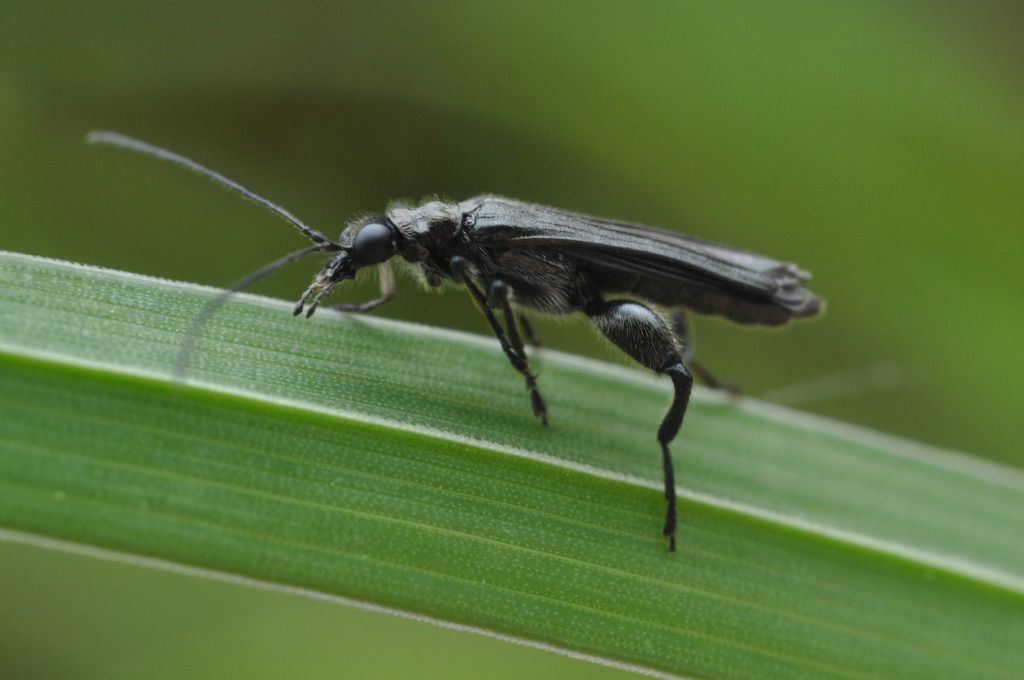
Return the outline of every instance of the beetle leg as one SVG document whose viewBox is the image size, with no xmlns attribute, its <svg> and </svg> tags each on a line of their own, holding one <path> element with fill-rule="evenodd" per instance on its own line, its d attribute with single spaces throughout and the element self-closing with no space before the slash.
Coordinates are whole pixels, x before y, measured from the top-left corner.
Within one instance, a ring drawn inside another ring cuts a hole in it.
<svg viewBox="0 0 1024 680">
<path fill-rule="evenodd" d="M 538 349 L 541 347 L 541 343 L 536 334 L 528 318 L 525 313 L 520 312 L 517 316 L 519 324 L 527 342 L 533 347 Z"/>
<path fill-rule="evenodd" d="M 689 318 L 685 310 L 676 308 L 669 312 L 672 328 L 680 345 L 682 359 L 689 365 L 692 361 L 694 352 L 692 336 L 690 330 Z"/>
<path fill-rule="evenodd" d="M 489 284 L 487 301 L 489 306 L 501 309 L 504 317 L 504 324 L 508 338 L 512 347 L 518 355 L 525 359 L 526 357 L 524 345 L 509 299 L 507 283 L 501 279 L 494 279 Z"/>
<path fill-rule="evenodd" d="M 394 296 L 395 286 L 394 274 L 389 260 L 378 265 L 378 277 L 380 289 L 380 296 L 377 298 L 364 303 L 344 303 L 332 306 L 331 309 L 342 312 L 365 313 L 383 305 L 391 300 Z"/>
<path fill-rule="evenodd" d="M 676 492 L 673 464 L 669 447 L 681 427 L 688 404 L 694 378 L 684 364 L 677 337 L 660 316 L 645 306 L 632 301 L 618 300 L 609 302 L 597 301 L 590 303 L 585 310 L 597 328 L 609 339 L 627 354 L 646 367 L 658 373 L 667 375 L 672 379 L 674 387 L 673 401 L 658 430 L 657 436 L 662 452 L 664 490 L 667 506 L 663 534 L 669 541 L 669 551 L 675 551 L 676 509 Z"/>
<path fill-rule="evenodd" d="M 735 396 L 740 394 L 739 388 L 731 383 L 723 383 L 693 358 L 694 348 L 688 317 L 685 311 L 681 309 L 673 309 L 671 313 L 672 326 L 681 345 L 683 362 L 687 364 L 697 378 L 705 385 L 713 389 L 726 391 Z"/>
<path fill-rule="evenodd" d="M 484 315 L 510 362 L 524 377 L 531 399 L 531 404 L 534 415 L 540 419 L 543 425 L 548 425 L 546 406 L 537 386 L 535 377 L 530 370 L 518 331 L 513 323 L 509 324 L 510 331 L 506 333 L 488 304 L 488 300 L 467 274 L 467 262 L 462 256 L 454 256 L 451 261 L 451 270 L 466 287 L 476 305 Z M 506 322 L 510 317 L 511 311 L 507 298 L 507 286 L 504 286 L 504 292 L 494 290 L 495 286 L 492 283 L 490 292 L 502 297 L 496 300 L 505 312 Z"/>
<path fill-rule="evenodd" d="M 723 391 L 734 397 L 740 396 L 742 392 L 739 387 L 732 383 L 724 383 L 720 381 L 701 364 L 695 360 L 690 360 L 689 365 L 693 372 L 704 385 L 712 389 Z"/>
</svg>

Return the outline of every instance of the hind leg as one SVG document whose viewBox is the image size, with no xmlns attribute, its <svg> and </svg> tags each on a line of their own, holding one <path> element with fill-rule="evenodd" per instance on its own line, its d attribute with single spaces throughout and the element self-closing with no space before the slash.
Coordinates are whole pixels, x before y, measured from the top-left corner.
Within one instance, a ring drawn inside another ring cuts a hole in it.
<svg viewBox="0 0 1024 680">
<path fill-rule="evenodd" d="M 588 305 L 585 311 L 599 330 L 624 352 L 649 369 L 672 378 L 675 393 L 673 401 L 658 430 L 657 436 L 662 452 L 664 491 L 667 505 L 663 534 L 669 541 L 669 551 L 675 551 L 676 512 L 676 492 L 673 463 L 669 447 L 682 425 L 694 379 L 684 364 L 678 341 L 674 333 L 660 316 L 642 304 L 624 300 L 607 302 L 596 301 Z"/>
<path fill-rule="evenodd" d="M 721 382 L 711 373 L 693 358 L 694 352 L 693 340 L 688 317 L 685 311 L 677 308 L 670 312 L 673 328 L 681 345 L 683 361 L 689 366 L 695 376 L 705 385 L 713 389 L 726 391 L 734 395 L 740 395 L 740 389 L 734 384 Z"/>
</svg>

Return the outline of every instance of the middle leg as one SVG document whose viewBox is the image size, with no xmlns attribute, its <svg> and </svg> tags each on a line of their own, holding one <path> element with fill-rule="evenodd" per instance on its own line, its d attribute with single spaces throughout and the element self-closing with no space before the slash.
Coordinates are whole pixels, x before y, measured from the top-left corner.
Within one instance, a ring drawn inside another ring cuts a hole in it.
<svg viewBox="0 0 1024 680">
<path fill-rule="evenodd" d="M 518 315 L 518 320 L 526 340 L 532 347 L 538 349 L 541 347 L 541 343 L 533 328 L 533 327 L 526 314 L 521 311 Z"/>
<path fill-rule="evenodd" d="M 525 369 L 520 369 L 526 379 L 528 389 L 530 393 L 532 409 L 535 416 L 539 417 L 544 425 L 547 425 L 546 406 L 536 384 L 536 378 L 530 370 L 523 342 L 509 298 L 509 291 L 507 283 L 500 279 L 493 279 L 489 285 L 488 294 L 488 303 L 502 310 L 505 328 L 512 348 L 520 358 Z"/>
<path fill-rule="evenodd" d="M 534 415 L 540 419 L 543 425 L 547 425 L 547 414 L 546 405 L 537 387 L 536 378 L 530 370 L 518 331 L 513 322 L 508 332 L 502 326 L 494 314 L 486 297 L 467 274 L 468 264 L 462 256 L 454 256 L 449 265 L 459 281 L 465 285 L 473 301 L 484 316 L 513 367 L 523 375 L 531 398 L 531 404 Z"/>
</svg>

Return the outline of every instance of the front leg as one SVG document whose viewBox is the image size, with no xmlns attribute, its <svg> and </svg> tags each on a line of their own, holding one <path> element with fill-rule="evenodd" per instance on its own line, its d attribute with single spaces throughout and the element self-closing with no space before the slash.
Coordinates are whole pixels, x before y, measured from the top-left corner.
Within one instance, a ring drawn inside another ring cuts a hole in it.
<svg viewBox="0 0 1024 680">
<path fill-rule="evenodd" d="M 334 311 L 357 313 L 365 313 L 377 308 L 388 302 L 393 298 L 395 289 L 394 273 L 389 260 L 378 265 L 378 278 L 380 289 L 380 296 L 377 298 L 364 303 L 342 303 L 331 307 Z"/>
<path fill-rule="evenodd" d="M 503 283 L 498 286 L 500 299 L 494 300 L 505 310 L 506 322 L 510 329 L 508 333 L 501 325 L 488 304 L 487 298 L 474 283 L 468 275 L 468 264 L 464 257 L 455 256 L 450 261 L 451 270 L 458 280 L 465 285 L 478 309 L 482 312 L 510 362 L 524 377 L 531 399 L 531 404 L 534 415 L 540 419 L 543 425 L 547 425 L 547 413 L 546 406 L 537 386 L 535 377 L 530 370 L 518 331 L 515 326 L 514 319 L 509 323 L 511 311 L 507 298 L 507 287 Z M 495 287 L 493 283 L 490 288 L 493 296 Z"/>
</svg>

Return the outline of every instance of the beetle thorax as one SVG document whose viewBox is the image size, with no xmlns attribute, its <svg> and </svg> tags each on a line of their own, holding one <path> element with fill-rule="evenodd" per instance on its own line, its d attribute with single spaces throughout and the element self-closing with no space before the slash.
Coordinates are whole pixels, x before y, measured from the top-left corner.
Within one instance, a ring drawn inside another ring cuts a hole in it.
<svg viewBox="0 0 1024 680">
<path fill-rule="evenodd" d="M 437 243 L 452 239 L 457 233 L 460 227 L 462 214 L 457 205 L 437 201 L 433 201 L 415 208 L 393 208 L 387 212 L 387 216 L 406 239 L 423 244 L 428 247 Z"/>
<path fill-rule="evenodd" d="M 402 253 L 405 259 L 412 262 L 418 262 L 450 256 L 449 252 L 457 239 L 461 230 L 462 211 L 455 205 L 435 200 L 414 208 L 395 207 L 387 211 L 387 217 L 402 235 L 405 246 Z"/>
</svg>

